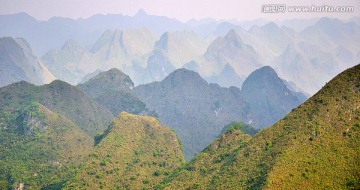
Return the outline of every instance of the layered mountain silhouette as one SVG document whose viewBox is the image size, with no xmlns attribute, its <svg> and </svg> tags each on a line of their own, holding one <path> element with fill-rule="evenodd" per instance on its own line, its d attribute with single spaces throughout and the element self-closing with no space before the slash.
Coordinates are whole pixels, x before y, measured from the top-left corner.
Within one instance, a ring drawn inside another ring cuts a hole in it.
<svg viewBox="0 0 360 190">
<path fill-rule="evenodd" d="M 64 39 L 61 44 L 46 53 L 41 59 L 55 77 L 74 85 L 78 84 L 85 76 L 99 70 L 104 71 L 113 68 L 117 68 L 128 74 L 136 85 L 156 81 L 160 81 L 176 69 L 184 67 L 196 71 L 209 82 L 214 82 L 226 87 L 235 86 L 241 88 L 242 83 L 251 72 L 265 65 L 272 66 L 281 78 L 295 84 L 300 90 L 312 95 L 334 76 L 345 69 L 356 64 L 360 58 L 358 38 L 360 28 L 355 19 L 348 21 L 326 18 L 311 20 L 302 20 L 307 27 L 299 32 L 289 28 L 291 21 L 280 23 L 257 21 L 252 23 L 264 23 L 260 25 L 254 25 L 245 29 L 238 22 L 232 21 L 219 22 L 208 20 L 192 21 L 187 24 L 183 23 L 179 30 L 168 30 L 161 33 L 154 32 L 154 27 L 147 27 L 152 19 L 159 20 L 153 23 L 167 22 L 165 17 L 150 16 L 141 11 L 136 16 L 130 17 L 119 15 L 97 15 L 88 19 L 75 21 L 71 19 L 54 18 L 41 24 L 57 23 L 74 28 L 80 27 L 87 28 L 94 22 L 93 28 L 84 33 L 83 29 L 79 30 L 78 35 L 66 35 L 75 40 Z M 27 21 L 32 25 L 38 21 L 31 21 L 25 14 L 2 16 L 5 21 L 0 21 L 4 26 L 9 26 L 4 32 L 12 36 L 19 36 L 11 27 L 16 27 L 6 21 L 14 19 L 14 22 Z M 110 24 L 109 18 L 122 20 L 124 24 L 133 21 L 128 25 Z M 148 23 L 136 25 L 138 17 L 144 19 L 151 18 Z M 201 29 L 210 28 L 205 37 Z M 84 40 L 89 35 L 93 40 Z M 316 75 L 321 76 L 319 80 L 314 79 Z M 30 41 L 34 47 L 38 41 L 34 42 Z M 51 25 L 51 31 L 56 26 Z M 90 34 L 96 28 L 96 32 Z M 298 19 L 293 22 L 300 22 Z"/>
<path fill-rule="evenodd" d="M 353 22 L 345 23 L 337 19 L 323 18 L 313 25 L 308 27 L 300 33 L 300 40 L 292 41 L 274 62 L 274 67 L 281 77 L 289 81 L 296 83 L 298 87 L 310 94 L 314 94 L 318 90 L 328 81 L 346 68 L 353 66 L 358 62 L 359 58 L 359 36 L 360 26 Z"/>
<path fill-rule="evenodd" d="M 146 76 L 141 76 L 142 79 L 141 84 L 155 81 L 159 81 L 165 78 L 165 77 L 176 69 L 181 68 L 187 63 L 194 60 L 198 60 L 205 52 L 208 46 L 208 42 L 204 39 L 198 36 L 195 32 L 189 31 L 179 31 L 175 32 L 168 32 L 164 33 L 156 43 L 154 49 L 149 57 L 147 62 L 147 66 L 144 71 Z"/>
<path fill-rule="evenodd" d="M 112 68 L 118 68 L 129 73 L 135 78 L 142 73 L 143 68 L 146 64 L 147 57 L 153 49 L 157 36 L 147 29 L 131 29 L 127 30 L 107 30 L 102 35 L 94 44 L 90 50 L 81 45 L 77 42 L 73 40 L 67 41 L 60 50 L 52 50 L 43 56 L 42 59 L 51 72 L 58 78 L 75 85 L 80 82 L 85 75 L 92 73 L 98 70 L 108 70 Z"/>
<path fill-rule="evenodd" d="M 44 55 L 41 59 L 49 70 L 53 73 L 56 78 L 65 81 L 74 85 L 82 79 L 83 75 L 95 71 L 99 67 L 99 63 L 98 63 L 93 55 L 84 47 L 74 40 L 67 40 L 61 49 L 55 50 L 51 50 Z"/>
<path fill-rule="evenodd" d="M 77 20 L 59 17 L 54 17 L 46 21 L 39 21 L 25 13 L 20 13 L 8 15 L 0 15 L 0 26 L 3 30 L 0 31 L 0 36 L 21 36 L 28 40 L 33 46 L 36 55 L 41 56 L 51 49 L 58 49 L 70 38 L 79 42 L 83 45 L 88 45 L 94 43 L 104 31 L 109 29 L 114 30 L 119 28 L 122 29 L 129 29 L 148 28 L 159 36 L 166 32 L 172 31 L 185 30 L 190 28 L 187 25 L 179 21 L 162 16 L 150 15 L 141 9 L 135 16 L 128 16 L 119 14 L 95 15 L 85 19 L 77 19 Z M 32 32 L 28 32 L 31 28 Z"/>
</svg>

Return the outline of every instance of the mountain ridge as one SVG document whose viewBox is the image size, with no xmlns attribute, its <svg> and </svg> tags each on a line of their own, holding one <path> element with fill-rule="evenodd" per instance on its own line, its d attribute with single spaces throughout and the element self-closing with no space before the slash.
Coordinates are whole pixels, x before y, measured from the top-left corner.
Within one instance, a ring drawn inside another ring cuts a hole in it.
<svg viewBox="0 0 360 190">
<path fill-rule="evenodd" d="M 223 146 L 236 151 L 213 150 L 212 145 L 197 156 L 194 160 L 183 167 L 165 180 L 161 187 L 165 189 L 184 188 L 217 189 L 221 188 L 240 189 L 282 189 L 307 187 L 313 189 L 331 188 L 346 189 L 359 189 L 360 181 L 359 170 L 357 166 L 359 162 L 359 142 L 360 122 L 359 114 L 360 92 L 359 77 L 360 64 L 343 72 L 329 82 L 316 94 L 271 127 L 262 130 L 251 139 L 247 141 L 243 138 L 242 143 L 236 143 L 235 139 L 227 138 L 226 134 L 220 137 L 231 146 Z M 212 149 L 213 153 L 209 154 Z"/>
<path fill-rule="evenodd" d="M 175 133 L 168 128 L 159 124 L 157 119 L 151 117 L 134 115 L 123 112 L 114 119 L 101 141 L 96 146 L 94 150 L 90 155 L 77 175 L 74 179 L 65 184 L 64 189 L 99 188 L 127 188 L 131 189 L 152 188 L 157 184 L 161 182 L 163 178 L 167 175 L 184 161 L 179 140 L 177 138 Z"/>
</svg>

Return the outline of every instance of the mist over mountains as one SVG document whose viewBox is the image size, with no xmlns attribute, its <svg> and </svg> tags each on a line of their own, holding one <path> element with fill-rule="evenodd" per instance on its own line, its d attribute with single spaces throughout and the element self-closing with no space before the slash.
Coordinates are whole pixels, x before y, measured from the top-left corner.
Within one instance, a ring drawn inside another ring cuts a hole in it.
<svg viewBox="0 0 360 190">
<path fill-rule="evenodd" d="M 295 84 L 301 90 L 309 94 L 313 94 L 323 86 L 326 82 L 343 70 L 356 64 L 360 57 L 359 46 L 359 26 L 356 18 L 345 20 L 326 18 L 302 20 L 294 19 L 276 23 L 271 21 L 257 20 L 250 22 L 218 21 L 212 19 L 194 20 L 184 23 L 165 17 L 149 15 L 141 9 L 135 16 L 113 15 L 95 15 L 89 18 L 76 20 L 58 17 L 53 18 L 47 21 L 39 21 L 24 13 L 0 16 L 0 36 L 22 37 L 29 41 L 35 53 L 55 77 L 74 85 L 80 82 L 84 76 L 100 70 L 104 71 L 113 68 L 117 68 L 129 75 L 136 85 L 162 80 L 174 70 L 183 67 L 197 72 L 209 82 L 214 82 L 226 87 L 235 86 L 240 87 L 248 75 L 253 71 L 265 65 L 271 66 L 284 79 Z M 294 23 L 302 23 L 300 27 L 294 27 Z"/>
</svg>

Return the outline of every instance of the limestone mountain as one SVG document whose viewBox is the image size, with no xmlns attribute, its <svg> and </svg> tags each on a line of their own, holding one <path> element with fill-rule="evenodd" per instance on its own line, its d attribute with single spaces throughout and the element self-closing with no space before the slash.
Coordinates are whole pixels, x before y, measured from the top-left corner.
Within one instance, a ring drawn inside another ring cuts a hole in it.
<svg viewBox="0 0 360 190">
<path fill-rule="evenodd" d="M 195 32 L 189 31 L 179 31 L 175 32 L 169 32 L 165 33 L 161 36 L 160 40 L 156 42 L 155 47 L 155 51 L 164 51 L 169 60 L 175 68 L 181 68 L 184 64 L 197 59 L 205 53 L 208 46 L 206 40 L 198 36 Z"/>
<path fill-rule="evenodd" d="M 165 180 L 161 187 L 167 189 L 188 188 L 211 189 L 300 189 L 305 187 L 311 189 L 325 189 L 329 188 L 342 189 L 358 189 L 360 185 L 359 150 L 360 140 L 359 136 L 360 128 L 359 108 L 360 102 L 360 64 L 343 72 L 326 84 L 321 90 L 274 125 L 259 132 L 250 141 L 250 137 L 234 130 L 221 136 L 218 140 L 210 145 L 191 162 L 175 172 L 172 176 Z"/>
<path fill-rule="evenodd" d="M 85 94 L 92 98 L 112 112 L 113 115 L 117 115 L 123 111 L 134 114 L 141 115 L 147 115 L 156 116 L 156 113 L 149 111 L 144 103 L 139 100 L 132 91 L 134 87 L 133 83 L 129 76 L 117 69 L 111 69 L 105 72 L 101 72 L 97 75 L 86 82 L 82 84 L 76 86 L 86 93 Z"/>
<path fill-rule="evenodd" d="M 180 143 L 175 133 L 168 128 L 159 124 L 157 119 L 146 116 L 137 116 L 123 112 L 113 121 L 101 140 L 96 146 L 94 150 L 86 159 L 82 167 L 74 179 L 66 183 L 64 189 L 82 189 L 86 188 L 97 189 L 152 189 L 174 170 L 184 162 Z"/>
<path fill-rule="evenodd" d="M 140 84 L 144 84 L 149 83 L 155 81 L 160 81 L 176 69 L 171 63 L 166 56 L 164 52 L 160 51 L 157 51 L 157 52 L 151 55 L 148 60 L 146 68 L 142 70 L 141 75 L 139 82 Z"/>
<path fill-rule="evenodd" d="M 23 80 L 33 83 L 38 85 L 48 83 L 55 79 L 55 78 L 43 64 L 33 54 L 29 44 L 25 40 L 20 38 L 16 39 L 9 37 L 2 37 L 0 40 L 0 87 L 6 86 L 6 85 Z"/>
<path fill-rule="evenodd" d="M 135 87 L 134 90 L 135 94 L 147 105 L 150 110 L 154 110 L 158 115 L 162 123 L 171 127 L 176 131 L 184 145 L 185 158 L 189 159 L 204 148 L 218 136 L 224 126 L 234 121 L 241 121 L 248 124 L 250 123 L 257 128 L 264 128 L 274 123 L 302 102 L 287 87 L 272 69 L 268 67 L 264 67 L 258 71 L 254 71 L 246 81 L 244 91 L 236 87 L 225 88 L 215 84 L 209 84 L 195 72 L 184 69 L 178 69 L 161 81 Z"/>
<path fill-rule="evenodd" d="M 97 41 L 93 44 L 91 49 L 89 50 L 74 40 L 68 40 L 59 51 L 59 49 L 52 50 L 45 54 L 42 59 L 48 68 L 55 73 L 56 77 L 74 85 L 80 82 L 83 77 L 98 70 L 108 70 L 112 68 L 118 68 L 130 74 L 133 78 L 138 79 L 138 76 L 141 75 L 143 69 L 146 65 L 148 55 L 153 50 L 155 42 L 158 38 L 157 36 L 147 29 L 129 29 L 127 30 L 108 30 L 103 33 Z"/>
<path fill-rule="evenodd" d="M 225 37 L 219 37 L 212 42 L 208 48 L 204 56 L 206 60 L 203 64 L 200 64 L 200 72 L 216 73 L 222 70 L 228 64 L 232 66 L 238 76 L 243 80 L 252 72 L 261 66 L 258 59 L 258 55 L 255 51 L 251 45 L 245 44 L 235 30 L 230 30 Z M 210 67 L 214 70 L 208 71 L 202 67 Z M 205 74 L 204 76 L 210 76 Z"/>
<path fill-rule="evenodd" d="M 23 81 L 9 85 L 0 89 L 0 108 L 4 111 L 13 109 L 29 102 L 36 102 L 41 104 L 49 109 L 66 117 L 76 124 L 86 133 L 92 136 L 99 132 L 104 131 L 107 127 L 109 122 L 112 120 L 113 116 L 107 109 L 88 97 L 79 89 L 64 82 L 56 80 L 49 84 L 41 86 L 35 86 Z"/>
<path fill-rule="evenodd" d="M 126 73 L 133 79 L 136 84 L 142 82 L 143 72 L 144 69 L 147 65 L 147 61 L 150 54 L 153 51 L 155 43 L 158 39 L 158 36 L 151 31 L 145 28 L 138 29 L 126 29 L 122 30 L 118 29 L 114 30 L 109 30 L 105 31 L 101 37 L 94 44 L 91 49 L 92 54 L 96 57 L 96 61 L 105 65 L 100 68 L 103 70 L 108 70 L 112 68 L 117 68 Z"/>
<path fill-rule="evenodd" d="M 219 24 L 217 29 L 216 29 L 215 33 L 221 36 L 226 36 L 227 33 L 232 30 L 236 31 L 236 32 L 244 43 L 247 44 L 251 45 L 251 46 L 258 55 L 258 61 L 263 64 L 265 65 L 269 64 L 273 62 L 276 56 L 277 56 L 282 52 L 277 51 L 270 46 L 272 42 L 268 43 L 265 42 L 270 41 L 272 41 L 267 39 L 261 39 L 266 37 L 266 36 L 262 31 L 264 27 L 261 27 L 257 25 L 253 25 L 249 30 L 245 30 L 242 26 L 234 24 L 232 24 L 228 22 L 224 22 L 220 24 Z M 251 32 L 254 30 L 258 31 L 258 33 L 262 33 L 261 35 L 257 35 L 257 32 Z M 268 38 L 273 38 L 272 36 L 268 36 Z"/>
<path fill-rule="evenodd" d="M 232 86 L 239 87 L 243 84 L 243 80 L 238 76 L 231 65 L 227 64 L 225 66 L 219 74 L 215 76 L 213 76 L 206 78 L 207 81 L 218 84 L 223 87 L 228 87 Z"/>
<path fill-rule="evenodd" d="M 52 111 L 46 107 L 38 103 L 27 102 L 13 109 L 8 109 L 0 108 L 0 150 L 1 154 L 0 159 L 0 189 L 59 189 L 64 182 L 72 177 L 72 173 L 76 171 L 85 155 L 87 155 L 93 147 L 93 139 L 88 135 L 74 123 L 62 115 Z M 1 95 L 3 98 L 4 94 L 2 89 Z"/>
<path fill-rule="evenodd" d="M 241 91 L 246 100 L 251 106 L 250 123 L 256 126 L 269 126 L 273 124 L 284 116 L 288 113 L 294 108 L 302 103 L 307 99 L 300 99 L 291 91 L 288 88 L 281 78 L 280 79 L 274 70 L 269 66 L 265 66 L 259 69 L 258 69 L 251 73 L 247 79 L 243 83 Z"/>
<path fill-rule="evenodd" d="M 146 76 L 142 75 L 141 78 L 143 79 L 141 82 L 142 84 L 155 81 L 159 81 L 165 78 L 165 77 L 176 69 L 181 68 L 185 64 L 193 60 L 198 60 L 205 52 L 209 44 L 205 39 L 198 36 L 195 32 L 189 31 L 177 31 L 173 32 L 168 32 L 164 33 L 156 43 L 154 48 L 149 57 L 147 61 L 147 66 L 144 71 Z"/>
<path fill-rule="evenodd" d="M 141 57 L 149 53 L 153 50 L 155 42 L 158 38 L 157 36 L 147 29 L 144 28 L 142 29 L 115 30 L 113 31 L 109 30 L 105 31 L 103 35 L 98 39 L 92 47 L 91 52 L 95 53 L 99 56 L 104 60 L 111 60 L 113 59 L 118 61 L 120 65 L 130 64 L 133 60 L 139 62 Z"/>
<path fill-rule="evenodd" d="M 59 79 L 67 82 L 74 85 L 79 81 L 80 81 L 85 74 L 95 71 L 97 68 L 101 68 L 100 64 L 90 52 L 84 47 L 75 40 L 67 40 L 61 49 L 55 49 L 51 50 L 44 55 L 41 59 L 45 64 L 48 69 Z"/>
<path fill-rule="evenodd" d="M 134 88 L 135 93 L 149 108 L 157 113 L 162 123 L 169 126 L 175 130 L 184 146 L 185 157 L 189 159 L 208 145 L 220 132 L 223 126 L 235 120 L 246 121 L 246 115 L 247 105 L 244 101 L 239 89 L 234 87 L 230 88 L 223 88 L 216 84 L 209 84 L 195 72 L 184 69 L 178 69 L 172 73 L 160 82 L 155 82 L 144 85 L 140 85 Z"/>
</svg>

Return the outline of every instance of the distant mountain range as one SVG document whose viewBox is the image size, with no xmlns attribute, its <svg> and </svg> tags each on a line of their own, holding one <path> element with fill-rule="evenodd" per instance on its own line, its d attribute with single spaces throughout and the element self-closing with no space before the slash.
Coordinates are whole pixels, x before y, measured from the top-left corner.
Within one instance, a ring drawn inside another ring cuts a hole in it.
<svg viewBox="0 0 360 190">
<path fill-rule="evenodd" d="M 135 16 L 127 16 L 119 14 L 95 15 L 86 19 L 77 19 L 77 20 L 59 17 L 54 17 L 46 21 L 39 21 L 25 13 L 21 13 L 9 15 L 0 15 L 0 29 L 1 27 L 0 36 L 7 36 L 22 37 L 28 40 L 33 47 L 36 55 L 40 56 L 47 52 L 50 49 L 56 49 L 61 47 L 63 43 L 69 39 L 74 39 L 84 45 L 93 44 L 105 30 L 125 29 L 148 28 L 161 36 L 164 32 L 190 29 L 187 25 L 176 20 L 161 16 L 149 15 L 141 9 Z"/>
<path fill-rule="evenodd" d="M 321 88 L 326 82 L 345 69 L 358 63 L 360 59 L 359 42 L 358 43 L 360 26 L 357 18 L 342 21 L 337 19 L 324 18 L 303 20 L 289 20 L 281 22 L 273 22 L 262 20 L 257 20 L 250 22 L 222 21 L 216 21 L 212 19 L 192 20 L 186 23 L 182 23 L 177 20 L 151 15 L 141 10 L 134 16 L 112 15 L 95 15 L 89 18 L 76 20 L 56 17 L 46 21 L 39 21 L 24 13 L 0 16 L 0 36 L 22 37 L 29 41 L 35 53 L 28 54 L 41 55 L 41 62 L 47 67 L 42 69 L 47 77 L 38 83 L 42 84 L 52 80 L 52 76 L 74 85 L 78 84 L 85 76 L 95 72 L 117 68 L 129 75 L 136 85 L 156 81 L 160 81 L 176 69 L 185 68 L 196 71 L 209 82 L 217 83 L 225 87 L 235 86 L 240 88 L 246 77 L 255 70 L 263 66 L 271 66 L 285 80 L 296 85 L 299 90 L 311 95 Z M 21 80 L 10 76 L 5 79 L 14 82 Z M 294 27 L 294 23 L 301 23 L 300 27 Z M 10 69 L 15 72 L 16 68 Z"/>
<path fill-rule="evenodd" d="M 228 21 L 217 21 L 213 19 L 191 20 L 186 23 L 183 23 L 177 20 L 168 18 L 163 16 L 149 15 L 143 10 L 139 10 L 139 12 L 133 16 L 129 16 L 118 14 L 112 14 L 104 15 L 98 14 L 85 19 L 74 19 L 59 17 L 54 17 L 46 21 L 40 21 L 25 13 L 19 13 L 7 15 L 0 15 L 0 36 L 22 37 L 28 40 L 34 49 L 36 56 L 41 56 L 51 49 L 57 49 L 61 47 L 66 40 L 73 39 L 84 45 L 93 44 L 101 35 L 105 30 L 147 28 L 160 36 L 166 32 L 189 30 L 193 30 L 201 36 L 206 37 L 214 33 L 220 23 Z M 293 24 L 302 22 L 301 28 L 303 29 L 313 24 L 317 19 L 311 20 L 288 20 L 278 24 L 290 25 L 290 28 L 300 26 Z M 247 29 L 254 25 L 263 25 L 269 22 L 265 20 L 253 20 L 255 21 L 233 22 L 229 21 L 236 25 L 240 24 Z"/>
</svg>

